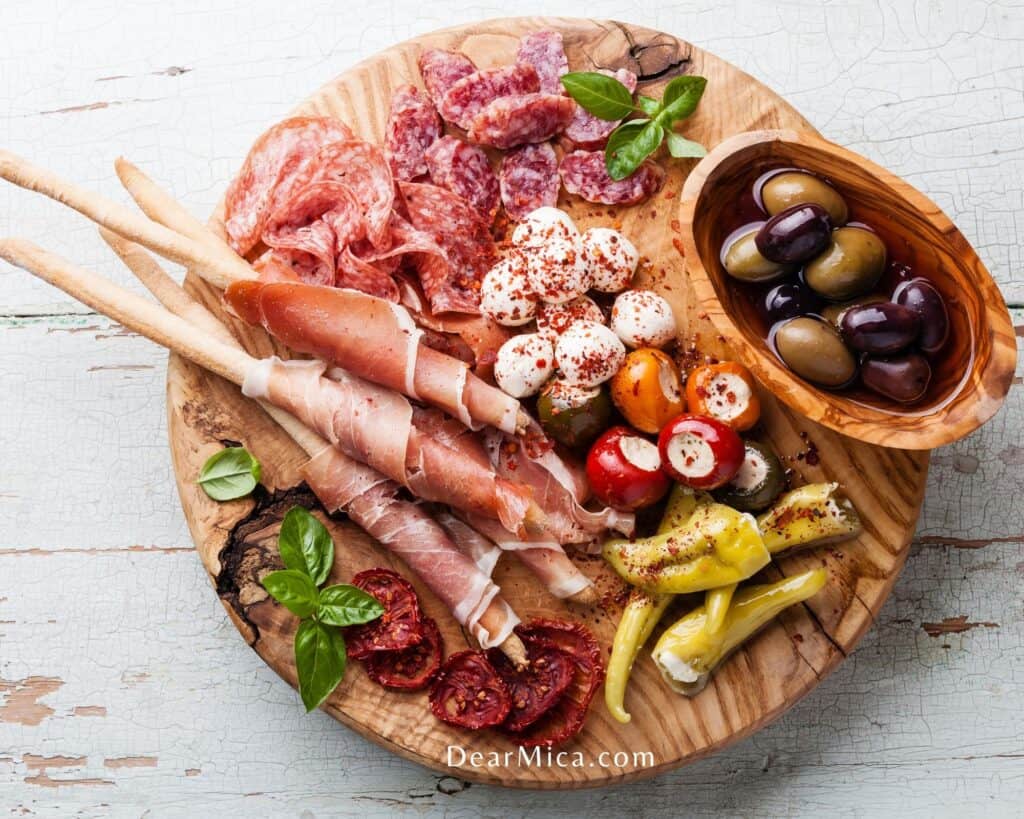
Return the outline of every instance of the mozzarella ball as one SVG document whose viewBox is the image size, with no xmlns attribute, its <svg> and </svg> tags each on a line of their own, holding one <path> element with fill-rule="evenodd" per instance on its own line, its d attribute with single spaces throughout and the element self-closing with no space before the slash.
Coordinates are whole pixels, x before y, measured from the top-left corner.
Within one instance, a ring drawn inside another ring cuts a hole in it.
<svg viewBox="0 0 1024 819">
<path fill-rule="evenodd" d="M 582 236 L 582 248 L 583 256 L 592 280 L 592 287 L 600 292 L 617 293 L 628 287 L 638 265 L 640 256 L 639 252 L 632 242 L 616 230 L 604 227 L 593 227 L 584 232 Z"/>
<path fill-rule="evenodd" d="M 554 237 L 566 238 L 574 235 L 579 236 L 578 231 L 570 216 L 565 212 L 555 207 L 545 206 L 534 210 L 523 219 L 516 227 L 512 235 L 512 242 L 514 246 L 521 248 L 534 248 Z"/>
<path fill-rule="evenodd" d="M 504 343 L 498 351 L 494 369 L 495 380 L 502 390 L 513 397 L 520 398 L 536 394 L 553 373 L 554 367 L 554 351 L 552 342 L 538 333 L 515 336 Z"/>
<path fill-rule="evenodd" d="M 538 330 L 553 341 L 573 324 L 577 321 L 588 321 L 604 324 L 605 318 L 599 306 L 593 300 L 586 296 L 581 296 L 561 304 L 539 304 L 536 315 Z"/>
<path fill-rule="evenodd" d="M 570 385 L 581 387 L 594 387 L 612 378 L 621 367 L 625 358 L 625 349 L 619 338 L 607 327 L 600 323 L 589 321 L 576 321 L 560 336 L 555 347 L 555 357 L 563 378 Z"/>
<path fill-rule="evenodd" d="M 674 339 L 677 334 L 675 320 L 670 306 L 664 298 L 650 291 L 631 290 L 618 295 L 612 309 L 610 325 L 615 334 L 630 348 L 648 347 L 662 347 Z"/>
<path fill-rule="evenodd" d="M 564 303 L 586 292 L 591 287 L 591 278 L 582 255 L 582 240 L 578 230 L 569 216 L 562 211 L 552 207 L 543 207 L 532 212 L 513 232 L 512 243 L 526 256 L 529 285 L 536 297 L 541 301 L 549 303 Z"/>
<path fill-rule="evenodd" d="M 531 321 L 536 311 L 536 303 L 530 291 L 525 257 L 520 252 L 514 252 L 501 260 L 488 271 L 481 284 L 481 298 L 480 307 L 483 313 L 504 326 L 519 326 Z"/>
</svg>

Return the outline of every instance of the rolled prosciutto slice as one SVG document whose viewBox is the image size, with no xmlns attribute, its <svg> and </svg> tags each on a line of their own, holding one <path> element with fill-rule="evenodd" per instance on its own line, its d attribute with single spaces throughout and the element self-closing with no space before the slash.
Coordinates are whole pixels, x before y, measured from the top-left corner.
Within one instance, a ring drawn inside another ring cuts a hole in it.
<svg viewBox="0 0 1024 819">
<path fill-rule="evenodd" d="M 474 375 L 465 362 L 420 343 L 421 332 L 406 307 L 354 290 L 285 282 L 269 283 L 248 281 L 232 283 L 226 291 L 227 302 L 235 313 L 251 323 L 263 326 L 270 334 L 295 351 L 307 353 L 338 366 L 355 375 L 446 411 L 471 427 L 490 425 L 509 433 L 523 429 L 529 422 L 518 401 Z"/>
<path fill-rule="evenodd" d="M 462 510 L 500 521 L 502 527 L 514 533 L 541 527 L 545 516 L 533 502 L 529 488 L 502 478 L 479 463 L 460 456 L 458 452 L 416 427 L 412 406 L 400 394 L 366 382 L 339 369 L 331 369 L 330 378 L 324 377 L 325 365 L 319 361 L 284 361 L 274 357 L 257 361 L 246 374 L 242 388 L 247 397 L 263 399 L 293 414 L 352 459 L 369 466 L 402 485 L 423 500 L 443 502 Z"/>
<path fill-rule="evenodd" d="M 481 567 L 471 554 L 465 552 L 450 534 L 447 525 L 443 527 L 419 505 L 398 498 L 399 485 L 366 465 L 354 461 L 333 447 L 326 447 L 309 460 L 303 469 L 303 477 L 329 512 L 341 510 L 406 564 L 448 608 L 459 623 L 468 629 L 482 647 L 498 646 L 506 640 L 520 620 L 490 578 L 490 570 Z M 465 530 L 470 528 L 456 520 Z"/>
</svg>

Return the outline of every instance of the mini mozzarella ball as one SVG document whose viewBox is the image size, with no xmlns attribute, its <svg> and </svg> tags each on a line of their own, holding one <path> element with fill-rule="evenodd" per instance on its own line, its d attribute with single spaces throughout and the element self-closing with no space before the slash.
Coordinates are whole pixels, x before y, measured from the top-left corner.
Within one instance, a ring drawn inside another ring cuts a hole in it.
<svg viewBox="0 0 1024 819">
<path fill-rule="evenodd" d="M 607 293 L 617 293 L 627 288 L 636 270 L 640 257 L 639 251 L 631 241 L 614 229 L 603 227 L 593 227 L 584 232 L 582 238 L 582 249 L 584 260 L 591 276 L 593 289 Z"/>
<path fill-rule="evenodd" d="M 610 325 L 615 334 L 630 348 L 650 347 L 662 347 L 675 338 L 677 333 L 675 321 L 670 305 L 664 298 L 650 291 L 631 290 L 618 295 L 612 309 Z"/>
<path fill-rule="evenodd" d="M 535 248 L 553 238 L 561 238 L 565 239 L 580 235 L 569 214 L 555 207 L 545 206 L 534 210 L 525 217 L 516 227 L 512 235 L 512 242 L 514 246 L 521 248 Z"/>
<path fill-rule="evenodd" d="M 536 311 L 536 303 L 530 291 L 525 257 L 520 252 L 514 252 L 494 265 L 485 276 L 481 284 L 481 298 L 480 307 L 483 313 L 502 325 L 511 327 L 523 325 L 532 319 Z"/>
<path fill-rule="evenodd" d="M 539 332 L 550 338 L 553 342 L 573 324 L 578 321 L 588 321 L 604 324 L 606 319 L 599 306 L 590 298 L 586 296 L 581 296 L 561 304 L 542 304 L 537 308 L 536 319 Z"/>
<path fill-rule="evenodd" d="M 592 280 L 583 258 L 581 236 L 570 217 L 562 211 L 553 207 L 544 207 L 531 212 L 524 221 L 519 224 L 513 233 L 512 242 L 526 257 L 529 286 L 537 299 L 547 303 L 563 303 L 583 294 L 591 288 Z"/>
<path fill-rule="evenodd" d="M 581 387 L 594 387 L 612 378 L 621 367 L 625 358 L 625 349 L 622 342 L 608 327 L 594 321 L 576 321 L 560 336 L 555 347 L 555 357 L 563 378 L 570 385 Z"/>
<path fill-rule="evenodd" d="M 498 351 L 494 369 L 494 376 L 499 387 L 509 395 L 519 398 L 535 395 L 554 372 L 554 349 L 551 341 L 540 334 L 534 333 L 516 336 L 506 341 Z"/>
</svg>

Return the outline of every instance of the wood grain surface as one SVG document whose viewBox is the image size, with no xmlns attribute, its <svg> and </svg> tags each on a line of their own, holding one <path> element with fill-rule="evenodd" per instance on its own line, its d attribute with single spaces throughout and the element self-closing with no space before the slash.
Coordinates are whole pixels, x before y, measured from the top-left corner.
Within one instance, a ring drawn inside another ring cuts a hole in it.
<svg viewBox="0 0 1024 819">
<path fill-rule="evenodd" d="M 650 751 L 651 757 L 630 757 L 618 766 L 534 765 L 504 753 L 515 748 L 497 733 L 469 734 L 442 725 L 428 711 L 425 694 L 395 695 L 370 682 L 355 664 L 325 707 L 331 715 L 403 756 L 471 780 L 520 787 L 575 787 L 605 785 L 648 776 L 696 759 L 758 729 L 791 706 L 842 660 L 870 625 L 903 564 L 922 501 L 927 471 L 927 455 L 862 445 L 804 420 L 765 394 L 764 436 L 804 480 L 839 480 L 865 520 L 865 535 L 843 547 L 785 557 L 767 572 L 771 577 L 825 564 L 830 570 L 830 584 L 804 607 L 794 608 L 730 659 L 699 697 L 682 699 L 664 686 L 646 654 L 634 670 L 629 699 L 634 721 L 623 727 L 596 700 L 582 735 L 566 749 L 581 752 L 588 763 L 614 752 Z M 315 504 L 296 473 L 304 455 L 251 403 L 241 398 L 235 388 L 173 356 L 168 375 L 169 429 L 179 490 L 196 545 L 236 626 L 265 661 L 294 686 L 292 639 L 296 619 L 267 597 L 258 579 L 280 565 L 274 544 L 279 519 L 291 504 Z M 729 64 L 668 35 L 618 23 L 520 17 L 453 29 L 396 46 L 358 65 L 314 94 L 298 111 L 335 115 L 350 123 L 364 138 L 381 141 L 391 88 L 417 78 L 416 57 L 424 46 L 461 49 L 483 67 L 511 62 L 520 33 L 554 26 L 563 32 L 572 69 L 629 66 L 641 77 L 641 92 L 655 95 L 672 76 L 690 72 L 709 78 L 709 90 L 687 129 L 687 135 L 712 146 L 734 133 L 757 127 L 810 128 L 795 111 L 767 89 Z M 564 197 L 563 203 L 581 227 L 616 220 L 649 260 L 641 281 L 665 294 L 680 320 L 682 349 L 722 357 L 731 355 L 686 282 L 679 247 L 677 199 L 692 162 L 671 164 L 666 188 L 656 198 L 630 209 L 613 211 Z M 215 504 L 193 482 L 203 461 L 226 441 L 241 441 L 262 461 L 268 492 L 235 504 Z M 568 611 L 516 564 L 502 560 L 495 578 L 523 619 L 542 614 L 583 618 L 609 646 L 619 612 L 613 604 L 590 611 Z M 333 579 L 342 582 L 366 567 L 395 563 L 352 525 L 331 521 L 339 547 Z M 466 646 L 465 635 L 420 584 L 427 611 L 441 624 L 449 652 Z M 619 583 L 600 560 L 588 560 L 584 567 L 607 597 L 614 597 Z M 478 767 L 448 753 L 456 745 L 499 754 L 502 763 Z M 268 352 L 263 332 L 232 323 L 252 352 Z M 190 276 L 189 285 L 212 309 L 219 309 L 219 293 Z M 820 458 L 803 458 L 812 449 Z"/>
</svg>

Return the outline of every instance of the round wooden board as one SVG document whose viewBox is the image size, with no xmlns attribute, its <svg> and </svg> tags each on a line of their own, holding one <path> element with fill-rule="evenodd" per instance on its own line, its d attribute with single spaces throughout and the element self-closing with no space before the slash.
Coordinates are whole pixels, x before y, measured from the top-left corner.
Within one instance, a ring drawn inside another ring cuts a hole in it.
<svg viewBox="0 0 1024 819">
<path fill-rule="evenodd" d="M 784 558 L 764 572 L 771 578 L 825 564 L 830 572 L 829 586 L 803 606 L 794 607 L 735 654 L 696 699 L 680 697 L 664 686 L 646 652 L 637 663 L 626 700 L 634 721 L 622 726 L 610 718 L 598 694 L 582 734 L 564 750 L 583 753 L 584 767 L 572 767 L 573 758 L 533 766 L 507 753 L 515 747 L 497 733 L 465 733 L 443 725 L 428 712 L 425 694 L 390 694 L 368 680 L 357 662 L 325 706 L 330 715 L 403 757 L 465 779 L 517 787 L 566 788 L 606 785 L 650 776 L 694 760 L 750 734 L 782 714 L 840 662 L 872 623 L 904 562 L 924 493 L 929 454 L 880 449 L 830 432 L 796 416 L 768 395 L 763 395 L 765 435 L 804 480 L 840 482 L 865 520 L 865 534 L 852 543 Z M 258 581 L 262 574 L 278 565 L 276 535 L 279 519 L 292 504 L 317 505 L 297 474 L 304 454 L 261 410 L 229 384 L 173 355 L 168 368 L 169 437 L 181 499 L 198 551 L 232 620 L 259 655 L 292 686 L 296 681 L 291 649 L 295 618 L 267 598 Z M 641 76 L 640 92 L 657 95 L 670 77 L 687 72 L 708 77 L 708 89 L 697 114 L 686 122 L 686 135 L 710 146 L 737 132 L 758 128 L 811 128 L 784 100 L 735 67 L 672 36 L 621 23 L 568 19 L 520 18 L 491 21 L 438 32 L 396 46 L 357 65 L 315 93 L 296 110 L 339 116 L 366 138 L 381 142 L 392 88 L 419 79 L 415 59 L 425 45 L 462 50 L 484 67 L 511 62 L 521 33 L 546 28 L 562 30 L 572 70 L 627 65 Z M 679 191 L 692 162 L 671 162 L 668 182 L 658 198 L 630 209 L 614 211 L 567 199 L 563 203 L 582 226 L 615 220 L 653 262 L 647 281 L 673 302 L 686 343 L 695 342 L 701 351 L 728 358 L 728 347 L 699 312 L 674 241 Z M 251 499 L 217 505 L 193 483 L 205 458 L 229 441 L 241 441 L 262 461 L 265 486 Z M 524 620 L 536 615 L 576 617 L 588 623 L 606 647 L 614 634 L 618 610 L 569 611 L 512 560 L 501 560 L 495 578 Z M 376 565 L 401 566 L 353 525 L 341 519 L 328 521 L 338 546 L 333 582 L 347 581 L 357 571 Z M 419 583 L 423 606 L 441 625 L 449 652 L 466 647 L 466 637 L 439 602 Z M 447 767 L 449 745 L 501 755 L 500 765 L 487 755 L 480 766 Z M 273 347 L 262 333 L 227 319 L 253 352 L 268 354 Z M 603 592 L 612 592 L 619 582 L 597 559 L 581 564 Z M 219 294 L 190 275 L 189 288 L 208 305 L 219 310 Z M 603 765 L 604 752 L 651 752 L 654 763 L 610 758 Z M 795 457 L 813 444 L 821 459 L 814 465 Z M 296 726 L 303 720 L 296 697 Z"/>
</svg>

